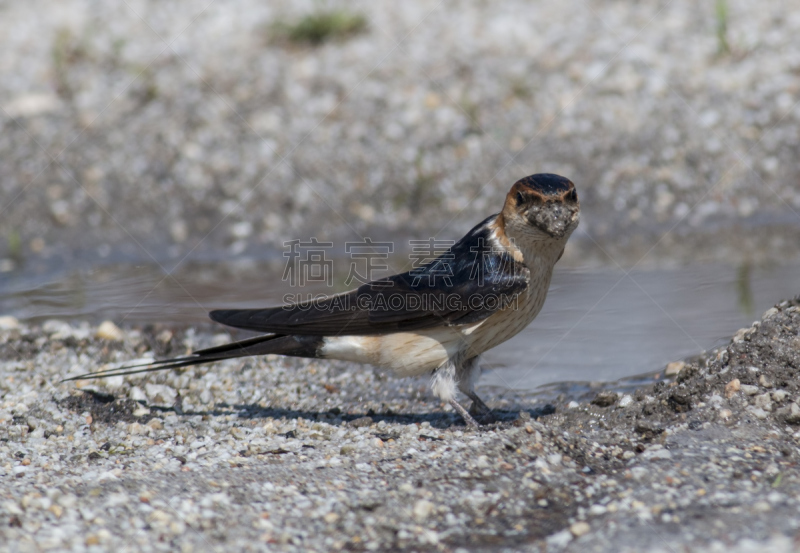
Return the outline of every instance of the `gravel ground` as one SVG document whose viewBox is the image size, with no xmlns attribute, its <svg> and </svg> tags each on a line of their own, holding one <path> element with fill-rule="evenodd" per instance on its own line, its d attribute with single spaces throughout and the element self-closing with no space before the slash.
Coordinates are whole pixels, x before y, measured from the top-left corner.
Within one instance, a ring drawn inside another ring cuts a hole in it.
<svg viewBox="0 0 800 553">
<path fill-rule="evenodd" d="M 654 253 L 723 259 L 784 257 L 798 252 L 800 105 L 800 4 L 799 0 L 727 1 L 727 51 L 722 51 L 714 2 L 645 0 L 633 3 L 595 0 L 474 2 L 418 1 L 397 3 L 351 2 L 340 5 L 367 18 L 366 32 L 318 46 L 294 46 L 270 40 L 270 27 L 278 20 L 293 21 L 321 6 L 317 3 L 208 0 L 99 2 L 89 0 L 0 2 L 0 189 L 4 198 L 0 234 L 10 236 L 0 269 L 11 270 L 23 259 L 181 258 L 185 255 L 260 255 L 289 239 L 313 236 L 351 238 L 368 233 L 434 233 L 451 239 L 499 207 L 508 185 L 524 175 L 545 170 L 569 175 L 580 187 L 585 214 L 574 245 L 590 251 L 598 243 L 616 259 L 640 259 L 666 230 L 678 228 L 658 243 Z"/>
<path fill-rule="evenodd" d="M 152 327 L 124 332 L 109 323 L 94 327 L 51 321 L 39 327 L 23 326 L 9 318 L 0 319 L 0 390 L 0 550 L 35 551 L 43 549 L 141 551 L 157 550 L 384 551 L 792 551 L 798 548 L 800 493 L 800 384 L 800 300 L 781 302 L 750 328 L 739 331 L 727 347 L 669 367 L 678 376 L 628 393 L 599 392 L 590 402 L 559 400 L 549 403 L 538 397 L 480 390 L 502 420 L 478 431 L 469 430 L 447 407 L 432 399 L 423 380 L 400 380 L 370 368 L 343 363 L 271 358 L 236 360 L 178 372 L 58 385 L 58 378 L 136 357 L 170 355 L 230 339 L 227 335 Z"/>
<path fill-rule="evenodd" d="M 366 32 L 313 47 L 271 40 L 270 27 L 320 8 L 318 3 L 209 0 L 99 2 L 84 0 L 0 2 L 0 272 L 108 261 L 264 257 L 290 238 L 454 237 L 499 207 L 507 187 L 520 176 L 545 170 L 568 175 L 580 189 L 584 216 L 564 262 L 674 258 L 781 262 L 799 253 L 800 1 L 727 2 L 727 51 L 716 35 L 715 2 L 568 0 L 564 2 L 330 2 L 366 15 Z M 138 378 L 58 384 L 62 377 L 141 357 L 177 355 L 232 338 L 211 326 L 188 330 L 159 325 L 136 329 L 52 321 L 34 327 L 0 316 L 0 551 L 76 550 L 461 551 L 792 551 L 800 548 L 800 429 L 800 301 L 783 302 L 726 347 L 671 366 L 672 377 L 652 386 L 596 390 L 584 399 L 481 389 L 501 422 L 474 432 L 429 394 L 426 380 L 400 380 L 371 368 L 342 363 L 263 357 Z"/>
</svg>

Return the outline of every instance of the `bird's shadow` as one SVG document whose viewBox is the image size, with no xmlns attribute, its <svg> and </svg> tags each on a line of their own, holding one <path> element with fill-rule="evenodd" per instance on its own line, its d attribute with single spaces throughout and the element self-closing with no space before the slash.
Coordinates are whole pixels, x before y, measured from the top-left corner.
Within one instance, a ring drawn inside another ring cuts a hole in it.
<svg viewBox="0 0 800 553">
<path fill-rule="evenodd" d="M 194 409 L 183 409 L 180 399 L 172 406 L 149 405 L 145 402 L 116 397 L 111 394 L 83 389 L 81 394 L 71 396 L 59 403 L 71 410 L 78 412 L 87 411 L 91 412 L 95 421 L 114 424 L 119 421 L 131 422 L 135 421 L 146 422 L 157 413 L 173 413 L 180 417 L 208 416 L 215 417 L 235 415 L 239 418 L 247 420 L 270 419 L 299 419 L 336 425 L 365 426 L 383 421 L 388 423 L 409 425 L 427 422 L 433 427 L 441 429 L 466 425 L 457 413 L 439 412 L 415 413 L 376 412 L 371 409 L 365 412 L 343 412 L 338 408 L 322 411 L 303 410 L 275 407 L 267 407 L 257 404 L 239 404 L 217 403 L 213 409 L 202 410 Z M 547 404 L 539 408 L 531 408 L 520 410 L 491 410 L 492 424 L 506 424 L 521 418 L 526 419 L 535 419 L 555 413 L 553 405 Z M 144 406 L 150 410 L 150 414 L 138 417 L 135 410 Z"/>
<path fill-rule="evenodd" d="M 217 403 L 215 409 L 204 411 L 183 411 L 174 407 L 157 409 L 188 416 L 199 415 L 221 416 L 236 413 L 240 419 L 300 419 L 337 425 L 349 424 L 362 422 L 368 424 L 381 422 L 410 425 L 427 422 L 433 427 L 442 429 L 454 426 L 466 426 L 459 414 L 443 412 L 414 413 L 406 414 L 391 412 L 376 412 L 371 409 L 365 412 L 342 412 L 336 408 L 326 411 L 299 410 L 274 407 L 266 407 L 256 404 L 233 404 Z M 555 408 L 549 404 L 538 408 L 521 410 L 492 410 L 493 423 L 509 423 L 520 418 L 520 413 L 526 413 L 532 420 L 555 413 Z"/>
</svg>

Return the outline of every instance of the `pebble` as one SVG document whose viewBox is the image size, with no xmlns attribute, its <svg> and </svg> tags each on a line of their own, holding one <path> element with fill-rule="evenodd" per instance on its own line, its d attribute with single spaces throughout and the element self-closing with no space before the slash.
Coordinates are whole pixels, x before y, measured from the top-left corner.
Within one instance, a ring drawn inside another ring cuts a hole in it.
<svg viewBox="0 0 800 553">
<path fill-rule="evenodd" d="M 16 317 L 5 315 L 7 316 L 0 316 L 0 330 L 14 330 L 19 328 L 19 322 Z"/>
<path fill-rule="evenodd" d="M 800 407 L 797 403 L 793 402 L 788 407 L 788 412 L 785 412 L 784 414 L 786 422 L 793 424 L 800 424 Z"/>
<path fill-rule="evenodd" d="M 573 534 L 570 529 L 566 529 L 559 532 L 555 533 L 551 535 L 546 538 L 546 542 L 549 547 L 557 549 L 561 549 L 567 546 L 573 538 Z"/>
<path fill-rule="evenodd" d="M 361 428 L 371 426 L 374 422 L 372 418 L 368 416 L 364 416 L 353 420 L 348 423 L 349 426 L 356 428 Z"/>
<path fill-rule="evenodd" d="M 682 361 L 675 361 L 677 362 L 672 362 L 667 365 L 665 369 L 665 376 L 675 376 L 679 374 L 682 369 L 686 366 L 686 363 Z"/>
<path fill-rule="evenodd" d="M 741 387 L 740 379 L 733 379 L 726 384 L 725 389 L 725 396 L 728 398 L 732 397 L 735 393 L 739 391 Z"/>
<path fill-rule="evenodd" d="M 770 393 L 765 393 L 758 395 L 754 396 L 754 403 L 755 407 L 759 408 L 765 411 L 772 411 L 772 399 Z"/>
<path fill-rule="evenodd" d="M 570 532 L 575 538 L 580 537 L 588 533 L 591 529 L 590 525 L 582 520 L 578 522 L 574 523 L 570 526 Z"/>
<path fill-rule="evenodd" d="M 655 445 L 649 446 L 642 454 L 642 458 L 650 460 L 655 460 L 668 459 L 672 457 L 671 451 L 664 449 L 662 445 L 658 444 L 653 444 Z"/>
<path fill-rule="evenodd" d="M 600 407 L 607 407 L 616 403 L 619 397 L 617 393 L 609 391 L 603 391 L 598 393 L 591 403 Z"/>
<path fill-rule="evenodd" d="M 621 408 L 625 408 L 631 405 L 635 402 L 633 397 L 628 394 L 626 394 L 622 396 L 622 397 L 619 401 L 618 406 Z"/>
<path fill-rule="evenodd" d="M 430 501 L 424 500 L 419 500 L 414 504 L 412 512 L 415 520 L 418 522 L 422 522 L 428 518 L 434 509 L 434 505 Z"/>
<path fill-rule="evenodd" d="M 772 397 L 774 401 L 779 403 L 783 401 L 787 398 L 789 394 L 784 390 L 777 390 L 771 393 Z"/>
<path fill-rule="evenodd" d="M 107 320 L 101 323 L 98 327 L 95 334 L 96 338 L 112 341 L 121 341 L 124 339 L 124 335 L 121 329 L 111 321 Z"/>
<path fill-rule="evenodd" d="M 600 516 L 606 513 L 608 510 L 605 506 L 597 504 L 593 504 L 589 509 L 588 513 L 593 516 Z"/>
<path fill-rule="evenodd" d="M 742 384 L 740 387 L 742 392 L 746 395 L 748 396 L 752 396 L 758 393 L 760 391 L 759 390 L 758 386 L 748 385 Z"/>
</svg>

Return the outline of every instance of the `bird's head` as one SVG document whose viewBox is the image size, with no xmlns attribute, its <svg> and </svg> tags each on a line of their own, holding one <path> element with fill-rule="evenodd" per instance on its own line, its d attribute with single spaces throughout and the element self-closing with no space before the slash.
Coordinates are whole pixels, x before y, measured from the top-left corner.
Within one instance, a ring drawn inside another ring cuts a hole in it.
<svg viewBox="0 0 800 553">
<path fill-rule="evenodd" d="M 553 174 L 535 174 L 521 179 L 514 184 L 507 196 L 502 214 L 504 219 L 506 233 L 517 239 L 549 240 L 565 241 L 579 224 L 580 208 L 574 184 L 566 178 Z"/>
</svg>

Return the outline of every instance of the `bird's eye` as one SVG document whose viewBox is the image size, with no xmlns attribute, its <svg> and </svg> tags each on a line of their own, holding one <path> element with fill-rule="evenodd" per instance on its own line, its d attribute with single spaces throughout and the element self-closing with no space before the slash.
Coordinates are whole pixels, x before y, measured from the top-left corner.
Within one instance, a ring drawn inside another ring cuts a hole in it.
<svg viewBox="0 0 800 553">
<path fill-rule="evenodd" d="M 525 196 L 522 194 L 523 193 L 518 191 L 516 194 L 516 201 L 518 205 L 524 204 L 525 202 Z"/>
<path fill-rule="evenodd" d="M 573 202 L 577 202 L 577 194 L 575 189 L 573 189 L 567 194 L 567 199 Z"/>
</svg>

